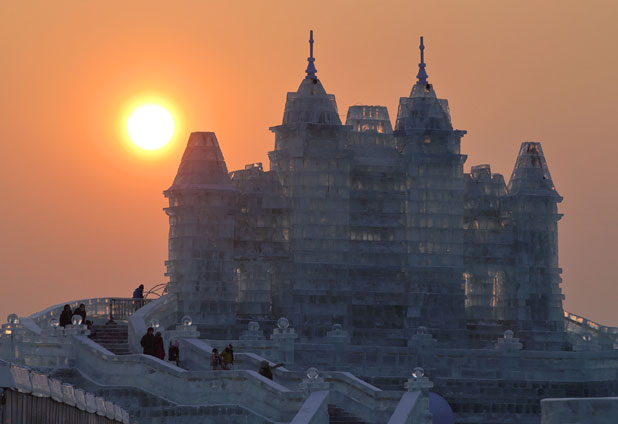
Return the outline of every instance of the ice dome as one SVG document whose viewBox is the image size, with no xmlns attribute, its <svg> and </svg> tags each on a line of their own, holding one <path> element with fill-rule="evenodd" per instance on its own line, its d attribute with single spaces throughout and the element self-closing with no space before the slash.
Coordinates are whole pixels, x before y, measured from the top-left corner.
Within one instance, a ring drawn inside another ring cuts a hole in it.
<svg viewBox="0 0 618 424">
<path fill-rule="evenodd" d="M 451 409 L 448 403 L 444 398 L 437 394 L 429 391 L 429 408 L 432 415 L 432 424 L 455 424 L 454 414 Z"/>
</svg>

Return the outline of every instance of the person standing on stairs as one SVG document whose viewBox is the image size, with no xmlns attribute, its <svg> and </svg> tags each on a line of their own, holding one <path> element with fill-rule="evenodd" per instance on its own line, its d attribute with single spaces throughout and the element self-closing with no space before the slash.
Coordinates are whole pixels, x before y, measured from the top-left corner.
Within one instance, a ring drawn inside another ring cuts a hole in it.
<svg viewBox="0 0 618 424">
<path fill-rule="evenodd" d="M 92 325 L 92 321 L 86 320 L 87 313 L 86 315 L 86 309 L 85 304 L 81 303 L 73 312 L 73 315 L 78 315 L 82 317 L 82 323 L 86 325 L 88 329 L 91 329 Z"/>
<path fill-rule="evenodd" d="M 227 345 L 229 346 L 226 346 L 220 356 L 221 356 L 222 361 L 226 369 L 233 369 L 234 357 L 233 352 L 233 348 L 231 344 Z"/>
<path fill-rule="evenodd" d="M 140 343 L 143 348 L 143 354 L 154 356 L 155 354 L 155 340 L 154 329 L 151 327 L 149 327 L 146 334 L 142 338 Z"/>
<path fill-rule="evenodd" d="M 168 351 L 168 360 L 176 363 L 176 366 L 179 366 L 179 341 L 176 339 L 172 340 L 174 341 L 170 340 Z"/>
<path fill-rule="evenodd" d="M 165 358 L 165 353 L 164 342 L 162 337 L 161 332 L 157 332 L 155 336 L 154 343 L 154 356 L 162 360 L 166 359 Z"/>
<path fill-rule="evenodd" d="M 64 307 L 59 319 L 59 325 L 64 328 L 67 325 L 71 325 L 72 323 L 72 317 L 73 313 L 72 313 L 70 305 L 66 304 Z"/>
</svg>

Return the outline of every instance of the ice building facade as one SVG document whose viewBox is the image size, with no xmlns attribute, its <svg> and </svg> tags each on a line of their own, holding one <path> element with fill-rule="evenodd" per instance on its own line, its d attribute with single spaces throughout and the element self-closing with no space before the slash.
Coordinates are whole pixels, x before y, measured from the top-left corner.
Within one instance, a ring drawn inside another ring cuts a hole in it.
<svg viewBox="0 0 618 424">
<path fill-rule="evenodd" d="M 212 133 L 192 133 L 174 184 L 165 193 L 170 200 L 170 257 L 168 262 L 169 290 L 189 298 L 178 306 L 179 315 L 188 311 L 205 331 L 215 333 L 244 320 L 271 321 L 283 315 L 293 322 L 302 341 L 324 338 L 335 323 L 347 329 L 354 344 L 375 344 L 386 338 L 391 345 L 406 346 L 419 327 L 427 328 L 442 346 L 484 346 L 508 330 L 516 332 L 524 346 L 562 350 L 565 344 L 557 246 L 557 204 L 561 199 L 554 187 L 540 143 L 523 142 L 508 187 L 501 174 L 492 174 L 489 165 L 474 166 L 469 174 L 462 169 L 468 156 L 461 153 L 461 141 L 466 131 L 453 129 L 447 100 L 438 98 L 425 69 L 423 42 L 417 79 L 409 95 L 400 99 L 394 130 L 386 106 L 352 106 L 342 124 L 334 95 L 327 93 L 317 74 L 311 45 L 308 67 L 297 91 L 288 93 L 281 125 L 270 127 L 275 137 L 274 150 L 269 153 L 270 171 L 264 171 L 261 164 L 249 164 L 245 169 L 228 173 L 216 136 Z"/>
<path fill-rule="evenodd" d="M 604 326 L 563 310 L 557 240 L 560 196 L 555 188 L 540 142 L 522 142 L 509 183 L 486 164 L 474 165 L 465 173 L 461 142 L 467 131 L 454 129 L 447 100 L 439 98 L 427 74 L 421 36 L 419 69 L 409 95 L 400 98 L 394 126 L 385 106 L 351 106 L 342 122 L 334 95 L 328 93 L 317 75 L 311 32 L 308 66 L 297 90 L 287 94 L 281 124 L 270 128 L 275 138 L 268 171 L 258 162 L 229 173 L 217 136 L 211 132 L 192 132 L 172 185 L 163 193 L 169 201 L 169 249 L 166 294 L 152 301 L 117 298 L 94 298 L 68 302 L 72 309 L 84 302 L 92 327 L 88 331 L 79 318 L 64 329 L 57 325 L 64 303 L 25 317 L 11 315 L 0 331 L 0 393 L 10 404 L 0 403 L 0 414 L 14 417 L 31 404 L 33 417 L 46 416 L 49 408 L 76 417 L 74 423 L 115 422 L 160 424 L 249 423 L 527 424 L 601 423 L 618 422 L 618 328 Z M 140 339 L 149 326 L 161 331 L 166 345 L 175 338 L 181 347 L 179 364 L 142 354 Z M 208 359 L 213 349 L 234 345 L 234 370 L 212 370 Z M 286 363 L 273 371 L 273 381 L 256 372 L 264 363 Z"/>
</svg>

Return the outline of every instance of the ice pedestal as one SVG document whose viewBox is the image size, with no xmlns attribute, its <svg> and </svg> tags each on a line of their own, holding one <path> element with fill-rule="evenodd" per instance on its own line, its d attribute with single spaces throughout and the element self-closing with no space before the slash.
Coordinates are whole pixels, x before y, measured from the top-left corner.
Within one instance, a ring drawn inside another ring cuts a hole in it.
<svg viewBox="0 0 618 424">
<path fill-rule="evenodd" d="M 351 337 L 348 331 L 344 330 L 340 324 L 334 324 L 332 330 L 327 332 L 327 342 L 335 344 L 350 344 L 351 340 Z"/>
<path fill-rule="evenodd" d="M 262 330 L 260 330 L 259 323 L 253 321 L 248 323 L 248 329 L 241 334 L 239 338 L 241 340 L 264 340 L 265 338 Z"/>
<path fill-rule="evenodd" d="M 414 334 L 408 337 L 407 347 L 417 347 L 427 349 L 435 348 L 437 344 L 437 340 L 429 333 L 425 327 L 419 327 Z"/>
<path fill-rule="evenodd" d="M 271 336 L 271 340 L 274 342 L 275 346 L 279 353 L 279 357 L 281 358 L 281 362 L 288 364 L 294 364 L 294 344 L 298 336 L 295 332 L 294 328 L 286 327 L 288 328 L 275 328 Z"/>
<path fill-rule="evenodd" d="M 429 408 L 429 391 L 434 385 L 424 374 L 424 370 L 418 366 L 412 373 L 412 376 L 404 385 L 410 393 L 417 391 L 421 393 L 422 411 L 420 414 L 420 420 L 414 421 L 420 424 L 432 424 L 432 417 Z"/>
<path fill-rule="evenodd" d="M 497 339 L 497 341 L 495 345 L 495 349 L 505 351 L 518 351 L 522 349 L 523 345 L 519 342 L 519 338 L 514 338 L 512 330 L 507 330 L 502 337 Z"/>
</svg>

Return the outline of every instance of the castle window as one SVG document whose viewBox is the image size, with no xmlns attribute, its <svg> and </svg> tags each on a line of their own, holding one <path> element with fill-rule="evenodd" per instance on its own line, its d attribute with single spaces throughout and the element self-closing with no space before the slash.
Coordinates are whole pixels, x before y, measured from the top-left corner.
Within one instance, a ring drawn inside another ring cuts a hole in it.
<svg viewBox="0 0 618 424">
<path fill-rule="evenodd" d="M 471 301 L 471 293 L 472 289 L 471 284 L 471 274 L 465 271 L 462 275 L 464 279 L 465 304 L 465 308 L 471 306 L 472 302 Z"/>
</svg>

